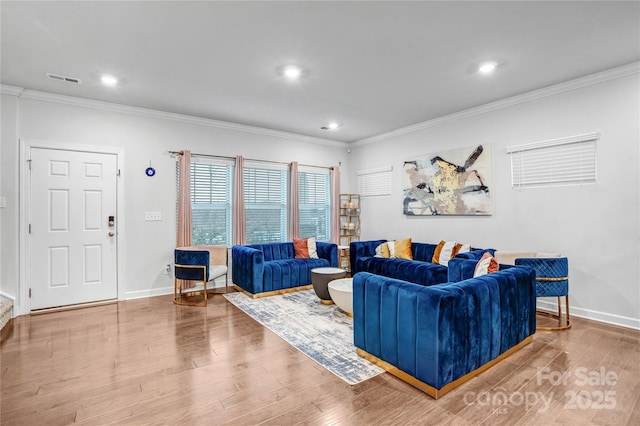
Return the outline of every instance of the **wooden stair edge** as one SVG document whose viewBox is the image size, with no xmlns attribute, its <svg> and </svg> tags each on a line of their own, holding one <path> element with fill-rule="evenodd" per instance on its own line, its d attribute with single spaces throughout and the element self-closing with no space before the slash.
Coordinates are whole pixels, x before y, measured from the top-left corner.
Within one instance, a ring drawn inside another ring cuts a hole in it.
<svg viewBox="0 0 640 426">
<path fill-rule="evenodd" d="M 12 328 L 13 317 L 12 313 L 13 309 L 13 302 L 9 300 L 2 300 L 0 303 L 0 342 L 4 342 L 9 335 L 10 335 Z"/>
</svg>

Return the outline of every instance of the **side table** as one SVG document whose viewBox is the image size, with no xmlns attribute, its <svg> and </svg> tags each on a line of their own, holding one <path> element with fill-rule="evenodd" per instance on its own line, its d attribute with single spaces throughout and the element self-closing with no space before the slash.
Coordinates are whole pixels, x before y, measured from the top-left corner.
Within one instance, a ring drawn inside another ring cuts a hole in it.
<svg viewBox="0 0 640 426">
<path fill-rule="evenodd" d="M 328 285 L 328 289 L 332 299 L 335 302 L 336 306 L 345 312 L 347 316 L 352 317 L 353 313 L 353 305 L 352 296 L 353 290 L 352 288 L 353 278 L 343 278 L 341 279 L 331 281 Z"/>
<path fill-rule="evenodd" d="M 345 269 L 332 267 L 311 268 L 311 277 L 314 290 L 316 294 L 320 299 L 321 303 L 326 304 L 332 304 L 334 303 L 328 291 L 328 283 L 337 279 L 344 278 L 346 274 Z"/>
</svg>

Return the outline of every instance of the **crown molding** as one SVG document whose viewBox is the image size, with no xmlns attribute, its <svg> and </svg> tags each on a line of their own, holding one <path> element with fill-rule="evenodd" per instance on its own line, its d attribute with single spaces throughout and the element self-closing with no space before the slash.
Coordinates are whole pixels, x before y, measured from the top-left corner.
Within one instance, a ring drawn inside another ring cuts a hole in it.
<svg viewBox="0 0 640 426">
<path fill-rule="evenodd" d="M 16 96 L 20 96 L 24 90 L 25 89 L 20 87 L 9 85 L 4 84 L 0 84 L 0 93 L 6 95 Z"/>
<path fill-rule="evenodd" d="M 294 133 L 253 126 L 234 123 L 162 111 L 146 108 L 129 106 L 120 104 L 75 97 L 28 89 L 16 88 L 21 90 L 16 95 L 23 99 L 35 100 L 88 108 L 131 115 L 168 120 L 203 126 L 211 127 L 284 139 L 343 148 L 347 143 L 302 135 Z M 4 94 L 5 87 L 3 84 L 2 89 Z"/>
<path fill-rule="evenodd" d="M 640 61 L 629 64 L 526 93 L 447 115 L 349 143 L 314 137 L 288 132 L 180 114 L 95 100 L 74 97 L 33 90 L 4 84 L 0 84 L 0 90 L 2 94 L 17 96 L 24 99 L 29 99 L 76 106 L 145 117 L 169 120 L 253 134 L 336 147 L 355 147 L 378 142 L 450 122 L 463 119 L 547 97 L 601 83 L 640 72 Z"/>
<path fill-rule="evenodd" d="M 640 72 L 640 61 L 625 65 L 590 75 L 511 97 L 503 99 L 483 105 L 454 113 L 419 123 L 374 136 L 358 140 L 348 145 L 355 147 L 387 140 L 387 139 L 415 132 L 442 124 L 467 118 L 504 108 L 509 107 L 566 92 L 594 85 Z"/>
</svg>

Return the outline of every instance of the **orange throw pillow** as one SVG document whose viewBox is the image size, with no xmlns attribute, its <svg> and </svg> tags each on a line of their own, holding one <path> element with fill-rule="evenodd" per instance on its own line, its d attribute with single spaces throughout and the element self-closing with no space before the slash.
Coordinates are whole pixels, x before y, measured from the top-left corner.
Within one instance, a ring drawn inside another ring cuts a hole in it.
<svg viewBox="0 0 640 426">
<path fill-rule="evenodd" d="M 445 244 L 445 241 L 443 240 L 442 239 L 436 247 L 431 262 L 435 264 L 439 264 L 439 260 L 441 251 Z"/>
<path fill-rule="evenodd" d="M 307 239 L 300 239 L 294 238 L 293 241 L 294 246 L 295 258 L 310 258 Z"/>
<path fill-rule="evenodd" d="M 411 260 L 413 260 L 411 248 L 411 241 L 412 243 L 411 237 L 403 240 L 396 240 L 394 246 L 394 253 L 396 258 Z"/>
<path fill-rule="evenodd" d="M 319 257 L 317 252 L 317 248 L 315 236 L 310 238 L 302 239 L 293 238 L 295 258 L 309 258 L 318 259 Z"/>
<path fill-rule="evenodd" d="M 439 264 L 443 266 L 448 266 L 449 260 L 453 258 L 457 254 L 456 250 L 463 248 L 461 244 L 460 247 L 457 247 L 457 243 L 454 241 L 441 241 L 437 246 L 434 252 L 432 259 L 432 263 Z"/>
</svg>

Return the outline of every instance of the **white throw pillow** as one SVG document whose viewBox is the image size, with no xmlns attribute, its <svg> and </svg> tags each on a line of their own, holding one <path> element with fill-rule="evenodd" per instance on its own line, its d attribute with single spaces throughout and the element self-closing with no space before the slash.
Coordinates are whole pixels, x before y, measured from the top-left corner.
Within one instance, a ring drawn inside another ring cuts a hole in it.
<svg viewBox="0 0 640 426">
<path fill-rule="evenodd" d="M 478 261 L 474 270 L 474 277 L 485 275 L 489 273 L 497 272 L 499 269 L 499 265 L 495 258 L 489 253 L 485 253 L 482 258 Z"/>
<path fill-rule="evenodd" d="M 375 250 L 375 254 L 374 257 L 387 258 L 389 257 L 389 253 L 387 244 L 386 242 L 378 245 Z"/>
<path fill-rule="evenodd" d="M 309 258 L 316 259 L 320 258 L 319 257 L 317 253 L 317 250 L 316 241 L 315 237 L 311 237 L 307 239 L 308 250 L 309 254 Z"/>
<path fill-rule="evenodd" d="M 387 244 L 389 250 L 390 258 L 396 258 L 394 250 L 395 248 L 395 241 L 388 241 Z"/>
<path fill-rule="evenodd" d="M 443 246 L 438 260 L 439 264 L 444 266 L 448 266 L 448 263 L 452 256 L 452 254 L 453 250 L 456 245 L 456 241 L 447 241 Z"/>
</svg>

